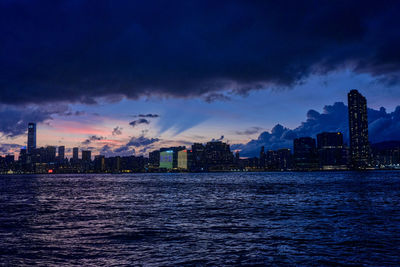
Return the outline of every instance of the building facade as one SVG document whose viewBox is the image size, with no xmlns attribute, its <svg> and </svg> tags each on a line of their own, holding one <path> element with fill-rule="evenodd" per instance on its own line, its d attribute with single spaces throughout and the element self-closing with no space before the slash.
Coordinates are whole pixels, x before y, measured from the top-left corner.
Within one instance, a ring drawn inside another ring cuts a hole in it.
<svg viewBox="0 0 400 267">
<path fill-rule="evenodd" d="M 303 171 L 318 170 L 319 168 L 318 158 L 315 139 L 310 137 L 303 137 L 294 139 L 294 161 L 296 170 Z"/>
<path fill-rule="evenodd" d="M 317 143 L 318 153 L 320 168 L 323 170 L 342 170 L 347 169 L 347 161 L 346 152 L 343 143 L 343 137 L 342 133 L 338 132 L 324 132 L 317 135 Z"/>
<path fill-rule="evenodd" d="M 350 147 L 351 167 L 354 169 L 364 169 L 370 165 L 370 148 L 368 136 L 368 129 L 367 106 L 367 102 L 365 97 L 360 94 L 357 90 L 351 90 L 348 94 L 349 129 Z"/>
<path fill-rule="evenodd" d="M 36 124 L 34 123 L 29 123 L 28 126 L 28 131 L 27 148 L 27 153 L 29 154 L 34 153 L 34 151 L 36 148 Z"/>
</svg>

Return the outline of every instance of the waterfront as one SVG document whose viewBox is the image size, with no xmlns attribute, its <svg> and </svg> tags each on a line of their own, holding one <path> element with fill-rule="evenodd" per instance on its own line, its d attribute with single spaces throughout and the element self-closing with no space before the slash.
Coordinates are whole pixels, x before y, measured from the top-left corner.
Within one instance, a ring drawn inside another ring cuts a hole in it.
<svg viewBox="0 0 400 267">
<path fill-rule="evenodd" d="M 375 172 L 254 173 L 188 173 L 107 175 L 103 174 L 0 176 L 0 265 L 73 265 L 92 266 L 107 265 L 236 265 L 240 264 L 325 265 L 349 264 L 362 265 L 400 265 L 400 172 L 381 171 Z"/>
</svg>

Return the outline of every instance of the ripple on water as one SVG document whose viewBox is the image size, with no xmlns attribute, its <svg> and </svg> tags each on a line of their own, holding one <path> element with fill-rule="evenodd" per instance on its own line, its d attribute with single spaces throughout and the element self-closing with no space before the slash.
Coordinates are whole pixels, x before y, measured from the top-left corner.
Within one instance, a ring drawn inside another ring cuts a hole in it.
<svg viewBox="0 0 400 267">
<path fill-rule="evenodd" d="M 400 265 L 400 172 L 372 172 L 360 173 L 344 172 L 340 173 L 230 173 L 174 174 L 94 175 L 54 175 L 0 176 L 0 265 L 79 265 L 87 266 L 110 265 L 270 265 Z"/>
</svg>

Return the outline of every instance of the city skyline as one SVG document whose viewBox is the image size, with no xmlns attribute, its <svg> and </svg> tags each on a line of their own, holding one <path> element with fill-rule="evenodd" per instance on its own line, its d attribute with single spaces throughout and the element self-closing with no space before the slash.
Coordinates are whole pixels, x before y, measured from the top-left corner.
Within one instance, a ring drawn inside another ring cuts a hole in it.
<svg viewBox="0 0 400 267">
<path fill-rule="evenodd" d="M 67 1 L 37 3 L 32 2 L 7 1 L 0 4 L 0 14 L 3 19 L 0 37 L 4 52 L 0 54 L 0 154 L 18 153 L 20 146 L 26 146 L 26 125 L 30 122 L 37 123 L 40 136 L 37 146 L 64 144 L 67 149 L 65 154 L 71 157 L 71 148 L 76 146 L 111 155 L 146 155 L 153 149 L 165 146 L 176 146 L 222 138 L 245 156 L 258 155 L 260 146 L 275 148 L 288 146 L 287 134 L 315 135 L 323 131 L 349 131 L 339 120 L 344 114 L 347 92 L 355 87 L 368 99 L 372 142 L 399 139 L 400 126 L 400 97 L 397 12 L 400 8 L 396 2 L 368 3 L 329 1 L 322 3 L 258 3 L 221 1 L 217 4 L 206 1 L 185 3 L 172 3 L 160 1 L 154 4 L 132 2 L 123 4 L 100 2 L 95 5 L 85 1 L 72 4 Z M 324 123 L 328 117 L 337 130 Z M 344 133 L 344 140 L 348 143 L 348 136 Z"/>
<path fill-rule="evenodd" d="M 149 172 L 182 171 L 198 172 L 211 171 L 280 171 L 355 170 L 400 168 L 400 140 L 392 140 L 375 144 L 371 144 L 368 133 L 369 128 L 367 100 L 357 89 L 351 89 L 347 95 L 348 99 L 347 117 L 348 123 L 348 133 L 337 130 L 320 132 L 315 136 L 300 135 L 293 131 L 281 126 L 276 131 L 283 131 L 287 135 L 285 139 L 292 142 L 292 146 L 282 147 L 274 150 L 263 145 L 257 148 L 259 152 L 259 157 L 240 157 L 241 149 L 237 149 L 237 145 L 231 145 L 223 141 L 224 137 L 212 140 L 205 143 L 195 142 L 181 146 L 166 146 L 150 151 L 148 157 L 138 156 L 134 152 L 128 155 L 106 155 L 102 152 L 94 156 L 89 148 L 72 147 L 72 157 L 68 159 L 65 155 L 65 145 L 55 146 L 37 147 L 37 125 L 32 122 L 28 123 L 27 132 L 27 147 L 22 147 L 18 156 L 18 160 L 14 161 L 14 155 L 8 155 L 0 158 L 0 172 L 5 173 L 76 173 L 111 172 L 115 173 L 126 172 Z M 147 118 L 153 118 L 158 116 L 153 114 L 137 115 L 138 120 L 130 123 L 139 123 Z M 344 141 L 344 135 L 349 135 L 349 145 Z M 86 142 L 101 139 L 93 137 Z"/>
<path fill-rule="evenodd" d="M 223 134 L 218 138 L 214 138 L 199 140 L 192 140 L 188 138 L 182 142 L 165 141 L 158 138 L 150 138 L 145 136 L 144 131 L 138 138 L 132 137 L 128 142 L 135 142 L 134 147 L 139 147 L 143 143 L 144 147 L 149 146 L 143 153 L 138 153 L 133 150 L 126 149 L 119 152 L 109 153 L 102 148 L 108 145 L 103 143 L 114 140 L 95 134 L 83 135 L 84 140 L 74 143 L 72 147 L 67 146 L 60 141 L 55 144 L 43 142 L 43 135 L 38 135 L 42 138 L 35 139 L 35 145 L 38 141 L 38 147 L 55 146 L 55 147 L 62 146 L 66 147 L 65 155 L 69 158 L 73 157 L 72 148 L 77 146 L 80 151 L 85 150 L 92 150 L 95 154 L 100 154 L 110 156 L 142 155 L 146 156 L 153 150 L 168 146 L 187 145 L 198 142 L 203 143 L 214 140 L 222 140 L 233 146 L 233 150 L 237 150 L 243 152 L 245 157 L 250 157 L 258 155 L 259 147 L 265 146 L 269 149 L 289 148 L 293 149 L 292 141 L 295 137 L 291 137 L 282 143 L 278 142 L 276 147 L 274 143 L 268 144 L 260 143 L 257 147 L 253 147 L 252 143 L 258 141 L 263 134 L 267 134 L 273 136 L 273 132 L 277 129 L 285 132 L 282 134 L 291 135 L 298 129 L 301 130 L 294 134 L 298 137 L 313 136 L 315 139 L 321 131 L 343 132 L 345 144 L 350 144 L 346 119 L 343 119 L 343 108 L 347 109 L 347 103 L 336 102 L 333 106 L 325 106 L 325 110 L 319 113 L 321 117 L 325 115 L 336 117 L 336 121 L 329 121 L 332 125 L 323 126 L 314 130 L 314 132 L 304 132 L 301 128 L 309 122 L 310 112 L 319 112 L 312 109 L 307 114 L 308 120 L 301 122 L 302 125 L 294 129 L 283 127 L 279 122 L 272 130 L 266 131 L 258 131 L 256 134 L 260 133 L 259 137 L 243 143 L 235 143 L 226 138 Z M 150 114 L 140 114 L 131 116 L 134 120 L 129 123 L 143 121 L 149 122 L 143 124 L 147 125 L 147 131 L 151 127 L 149 120 L 159 119 L 160 115 L 148 113 Z M 369 113 L 373 112 L 372 121 L 370 119 L 369 124 L 375 123 L 383 118 L 387 118 L 391 115 L 397 116 L 397 109 L 391 114 L 388 112 L 383 113 L 382 107 L 380 110 L 373 110 L 368 107 Z M 24 146 L 28 148 L 27 131 L 20 135 L 20 139 L 26 139 L 23 145 L 15 145 L 8 151 L 2 150 L 1 155 L 13 154 L 18 158 L 19 149 Z M 380 133 L 381 129 L 373 129 L 372 143 L 376 143 L 386 141 L 396 141 L 396 132 L 393 138 L 385 136 L 376 138 L 376 133 Z M 118 131 L 122 131 L 122 127 L 114 127 L 109 135 L 112 138 L 119 137 Z M 246 153 L 246 145 L 253 149 L 252 153 Z M 320 123 L 326 118 L 322 118 L 312 123 Z M 248 135 L 255 135 L 252 131 L 256 129 L 250 129 Z M 96 143 L 104 144 L 100 148 L 96 147 Z M 44 131 L 46 134 L 46 125 L 40 125 L 44 127 Z M 127 147 L 122 144 L 120 148 Z M 244 133 L 236 133 L 241 136 Z M 37 127 L 35 123 L 35 132 Z M 38 132 L 41 133 L 40 127 Z M 266 138 L 266 142 L 270 141 Z M 394 116 L 393 120 L 397 119 Z M 338 113 L 335 109 L 338 109 Z"/>
</svg>

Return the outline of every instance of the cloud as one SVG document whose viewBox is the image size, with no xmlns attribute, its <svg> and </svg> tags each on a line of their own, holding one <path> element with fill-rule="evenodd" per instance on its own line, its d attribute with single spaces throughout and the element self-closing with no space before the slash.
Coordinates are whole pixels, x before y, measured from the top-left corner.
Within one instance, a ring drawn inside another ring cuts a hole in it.
<svg viewBox="0 0 400 267">
<path fill-rule="evenodd" d="M 81 116 L 86 114 L 86 112 L 84 111 L 78 111 L 72 112 L 74 111 L 69 111 L 67 112 L 62 115 L 69 116 Z"/>
<path fill-rule="evenodd" d="M 135 148 L 140 148 L 139 154 L 140 153 L 141 154 L 145 153 L 148 149 L 152 148 L 152 145 L 160 141 L 160 139 L 156 138 L 148 138 L 142 135 L 138 137 L 131 137 L 131 139 L 124 145 L 117 147 L 112 148 L 112 147 L 108 145 L 104 145 L 100 150 L 100 154 L 108 156 L 113 156 L 134 155 L 136 152 Z"/>
<path fill-rule="evenodd" d="M 68 105 L 44 105 L 40 106 L 32 105 L 24 107 L 19 107 L 7 105 L 0 105 L 0 131 L 4 136 L 11 137 L 15 137 L 24 134 L 27 130 L 27 126 L 29 122 L 42 123 L 53 119 L 52 116 L 56 114 L 61 115 L 65 114 L 65 112 L 68 112 Z"/>
<path fill-rule="evenodd" d="M 221 137 L 217 139 L 214 139 L 214 137 L 211 141 L 211 142 L 222 141 L 224 139 L 224 135 L 221 135 Z"/>
<path fill-rule="evenodd" d="M 133 117 L 146 118 L 156 118 L 161 117 L 157 114 L 138 114 L 140 115 L 136 115 Z"/>
<path fill-rule="evenodd" d="M 220 93 L 209 93 L 205 95 L 204 96 L 203 98 L 206 102 L 211 103 L 217 101 L 227 101 L 231 100 L 231 97 L 227 96 L 226 94 Z"/>
<path fill-rule="evenodd" d="M 99 141 L 104 139 L 104 137 L 100 136 L 93 135 L 91 136 L 90 137 L 81 143 L 84 145 L 88 145 L 94 141 Z"/>
<path fill-rule="evenodd" d="M 19 152 L 19 150 L 22 146 L 18 144 L 0 144 L 0 154 L 4 155 L 7 154 L 13 154 L 15 152 Z"/>
<path fill-rule="evenodd" d="M 141 124 L 150 124 L 150 121 L 146 119 L 140 119 L 132 121 L 128 124 L 131 125 L 133 127 L 134 127 Z"/>
<path fill-rule="evenodd" d="M 332 105 L 326 105 L 323 109 L 322 113 L 311 109 L 307 113 L 307 120 L 294 129 L 289 129 L 277 123 L 270 132 L 266 131 L 260 134 L 258 138 L 251 141 L 245 144 L 238 144 L 232 145 L 232 150 L 241 149 L 241 155 L 246 156 L 257 156 L 262 145 L 267 149 L 292 148 L 293 144 L 293 139 L 300 137 L 310 136 L 315 138 L 318 133 L 325 132 L 342 132 L 344 137 L 344 141 L 348 142 L 349 137 L 348 118 L 348 110 L 346 105 L 342 102 L 337 102 Z M 369 139 L 371 143 L 393 140 L 400 140 L 400 105 L 393 112 L 389 113 L 382 107 L 380 110 L 368 109 L 369 131 Z"/>
<path fill-rule="evenodd" d="M 132 137 L 128 143 L 127 142 L 126 146 L 140 147 L 143 146 L 147 146 L 156 142 L 158 142 L 161 140 L 157 138 L 149 138 L 142 136 L 139 137 Z"/>
<path fill-rule="evenodd" d="M 123 134 L 122 133 L 122 129 L 124 129 L 118 126 L 117 126 L 113 129 L 112 134 L 114 136 Z"/>
<path fill-rule="evenodd" d="M 251 135 L 259 132 L 262 128 L 260 127 L 252 127 L 248 129 L 247 129 L 244 131 L 236 131 L 235 133 L 238 135 Z"/>
<path fill-rule="evenodd" d="M 189 98 L 202 96 L 206 101 L 223 100 L 234 94 L 245 95 L 251 90 L 292 85 L 304 81 L 310 75 L 345 69 L 374 76 L 379 79 L 397 83 L 400 77 L 399 34 L 400 22 L 398 18 L 400 3 L 395 1 L 289 1 L 278 2 L 260 1 L 194 1 L 177 2 L 159 1 L 145 3 L 141 1 L 117 2 L 97 1 L 95 5 L 88 1 L 1 1 L 0 6 L 1 21 L 0 40 L 2 47 L 0 54 L 0 102 L 11 104 L 46 103 L 57 101 L 95 104 L 97 98 L 102 97 L 111 101 L 117 101 L 124 97 L 132 99 L 152 96 Z"/>
</svg>

